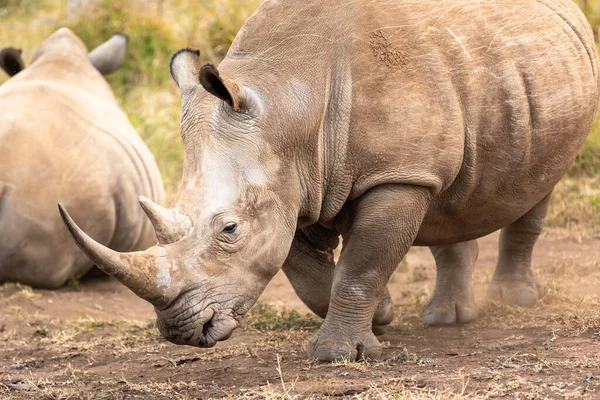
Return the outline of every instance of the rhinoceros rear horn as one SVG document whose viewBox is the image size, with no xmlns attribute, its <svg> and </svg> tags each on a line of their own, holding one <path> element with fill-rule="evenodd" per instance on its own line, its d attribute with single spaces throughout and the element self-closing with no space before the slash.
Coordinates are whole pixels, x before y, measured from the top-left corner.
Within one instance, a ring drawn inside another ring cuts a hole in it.
<svg viewBox="0 0 600 400">
<path fill-rule="evenodd" d="M 174 209 L 168 209 L 160 206 L 144 196 L 140 196 L 139 201 L 142 208 L 150 220 L 154 228 L 159 244 L 170 244 L 176 242 L 188 233 L 193 227 L 190 219 L 186 216 Z"/>
<path fill-rule="evenodd" d="M 200 62 L 199 60 L 200 52 L 201 51 L 189 48 L 179 50 L 173 56 L 170 63 L 170 71 L 174 80 L 180 89 L 184 92 L 195 86 L 199 85 L 199 78 Z"/>
<path fill-rule="evenodd" d="M 112 250 L 100 244 L 91 238 L 77 226 L 60 202 L 58 208 L 64 222 L 78 246 L 88 257 L 93 263 L 106 273 L 114 277 L 130 289 L 137 295 L 158 307 L 169 302 L 171 297 L 167 291 L 171 288 L 165 287 L 159 288 L 157 278 L 159 267 L 165 273 L 171 268 L 164 249 L 154 247 L 142 252 L 120 253 Z"/>
<path fill-rule="evenodd" d="M 127 44 L 129 39 L 127 35 L 120 33 L 116 33 L 107 41 L 95 48 L 88 56 L 91 62 L 98 71 L 103 75 L 107 75 L 117 70 L 124 60 L 127 48 Z"/>
<path fill-rule="evenodd" d="M 24 62 L 21 56 L 22 52 L 21 49 L 11 47 L 7 47 L 0 51 L 0 67 L 11 77 L 15 75 L 25 68 Z"/>
</svg>

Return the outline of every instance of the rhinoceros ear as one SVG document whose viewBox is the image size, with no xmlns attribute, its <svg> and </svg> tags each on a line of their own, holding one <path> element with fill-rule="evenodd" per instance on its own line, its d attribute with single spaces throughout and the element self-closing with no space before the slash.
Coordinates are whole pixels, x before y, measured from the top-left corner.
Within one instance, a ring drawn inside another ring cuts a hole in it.
<svg viewBox="0 0 600 400">
<path fill-rule="evenodd" d="M 200 70 L 200 82 L 205 90 L 227 103 L 236 111 L 248 108 L 249 105 L 242 92 L 241 87 L 231 80 L 228 79 L 221 76 L 215 66 L 211 64 L 205 64 Z"/>
<path fill-rule="evenodd" d="M 127 35 L 120 33 L 116 33 L 107 41 L 95 48 L 88 56 L 91 62 L 102 75 L 107 75 L 116 71 L 124 60 L 127 48 L 127 44 L 129 39 Z"/>
<path fill-rule="evenodd" d="M 188 91 L 195 86 L 199 86 L 199 78 L 198 78 L 200 67 L 200 62 L 199 60 L 200 52 L 201 51 L 189 48 L 185 48 L 178 51 L 172 58 L 170 64 L 170 71 L 174 80 L 183 93 Z"/>
<path fill-rule="evenodd" d="M 11 47 L 7 47 L 0 51 L 0 67 L 11 77 L 15 75 L 25 68 L 25 65 L 21 56 L 23 50 Z"/>
</svg>

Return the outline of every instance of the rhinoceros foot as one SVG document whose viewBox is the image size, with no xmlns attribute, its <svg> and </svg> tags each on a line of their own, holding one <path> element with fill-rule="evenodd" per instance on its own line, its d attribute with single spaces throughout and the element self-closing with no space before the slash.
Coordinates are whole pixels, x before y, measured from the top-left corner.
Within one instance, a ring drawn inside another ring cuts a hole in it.
<svg viewBox="0 0 600 400">
<path fill-rule="evenodd" d="M 356 333 L 351 337 L 347 337 L 347 332 L 327 329 L 325 325 L 310 339 L 307 350 L 309 357 L 315 358 L 325 362 L 340 361 L 353 361 L 371 359 L 377 359 L 381 357 L 382 347 L 380 343 L 371 331 Z"/>
<path fill-rule="evenodd" d="M 424 313 L 423 320 L 426 325 L 434 326 L 464 324 L 473 321 L 477 315 L 477 307 L 474 299 L 472 295 L 468 296 L 463 296 L 461 300 L 447 299 L 434 296 L 424 305 Z"/>
<path fill-rule="evenodd" d="M 494 278 L 492 281 L 488 290 L 488 298 L 494 301 L 501 301 L 506 304 L 527 307 L 531 307 L 535 306 L 539 298 L 540 288 L 535 278 L 531 277 L 523 278 L 516 278 Z"/>
</svg>

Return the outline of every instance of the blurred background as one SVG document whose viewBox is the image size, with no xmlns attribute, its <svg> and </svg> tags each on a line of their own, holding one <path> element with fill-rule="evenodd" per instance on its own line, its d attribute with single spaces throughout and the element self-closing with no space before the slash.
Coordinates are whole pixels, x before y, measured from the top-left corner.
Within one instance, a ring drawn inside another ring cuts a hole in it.
<svg viewBox="0 0 600 400">
<path fill-rule="evenodd" d="M 171 79 L 168 65 L 173 53 L 184 46 L 201 49 L 201 61 L 218 64 L 226 53 L 239 28 L 260 4 L 260 0 L 39 0 L 0 0 L 0 47 L 11 46 L 23 49 L 24 60 L 28 62 L 36 48 L 47 36 L 63 25 L 69 27 L 92 49 L 118 31 L 128 34 L 130 38 L 128 53 L 123 66 L 115 73 L 109 76 L 108 80 L 128 117 L 156 157 L 163 176 L 169 200 L 173 198 L 180 180 L 183 161 L 183 148 L 179 136 L 180 95 L 178 89 Z M 546 235 L 558 236 L 578 234 L 582 237 L 600 236 L 600 118 L 597 118 L 588 140 L 568 174 L 556 188 L 546 225 Z M 600 0 L 581 0 L 576 2 L 585 13 L 599 40 Z M 8 76 L 1 74 L 0 85 Z"/>
</svg>

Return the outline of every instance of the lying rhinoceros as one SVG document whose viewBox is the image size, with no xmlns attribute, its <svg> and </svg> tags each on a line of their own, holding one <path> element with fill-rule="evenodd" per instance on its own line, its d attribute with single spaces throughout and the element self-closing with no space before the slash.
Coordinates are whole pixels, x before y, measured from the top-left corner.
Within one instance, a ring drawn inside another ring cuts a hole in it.
<svg viewBox="0 0 600 400">
<path fill-rule="evenodd" d="M 323 360 L 380 356 L 381 347 L 371 327 L 388 323 L 393 309 L 385 292 L 386 282 L 411 245 L 431 246 L 438 268 L 436 289 L 425 308 L 425 323 L 444 324 L 469 321 L 476 315 L 470 276 L 478 253 L 476 239 L 502 228 L 499 260 L 490 292 L 509 302 L 529 306 L 537 301 L 538 291 L 530 266 L 533 245 L 541 231 L 550 193 L 577 154 L 593 121 L 599 97 L 598 62 L 592 31 L 579 9 L 569 0 L 523 0 L 505 1 L 451 0 L 343 1 L 339 0 L 265 1 L 241 30 L 219 68 L 199 65 L 199 53 L 188 49 L 178 52 L 171 61 L 171 72 L 182 93 L 181 136 L 185 146 L 184 179 L 172 208 L 164 209 L 143 198 L 142 205 L 154 226 L 160 243 L 146 252 L 118 253 L 101 246 L 84 234 L 62 209 L 63 216 L 78 244 L 98 265 L 155 306 L 161 333 L 174 343 L 209 347 L 227 338 L 276 272 L 282 267 L 305 304 L 326 319 L 309 343 L 308 354 Z M 344 246 L 336 266 L 331 255 L 341 234 Z"/>
<path fill-rule="evenodd" d="M 62 28 L 44 41 L 34 55 L 31 64 L 24 69 L 20 50 L 9 48 L 0 52 L 0 66 L 13 77 L 0 87 L 0 281 L 16 281 L 37 287 L 58 288 L 71 277 L 80 277 L 94 265 L 75 246 L 56 211 L 56 201 L 65 202 L 94 238 L 115 250 L 128 251 L 144 249 L 156 243 L 152 227 L 137 204 L 137 196 L 141 193 L 161 202 L 163 198 L 162 181 L 154 159 L 121 110 L 109 86 L 99 71 L 109 73 L 117 69 L 125 54 L 127 37 L 116 35 L 89 54 L 81 40 L 68 29 Z"/>
</svg>

